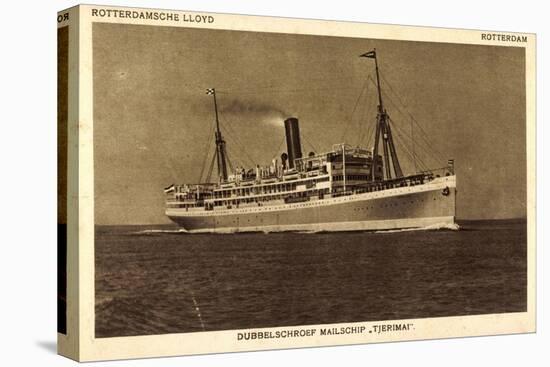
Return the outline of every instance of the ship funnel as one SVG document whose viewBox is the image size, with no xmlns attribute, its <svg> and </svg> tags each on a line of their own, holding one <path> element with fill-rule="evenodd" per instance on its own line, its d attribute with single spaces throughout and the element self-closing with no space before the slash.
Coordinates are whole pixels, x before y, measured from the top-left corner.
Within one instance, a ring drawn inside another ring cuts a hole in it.
<svg viewBox="0 0 550 367">
<path fill-rule="evenodd" d="M 302 155 L 300 139 L 299 124 L 298 119 L 294 117 L 289 117 L 284 121 L 285 127 L 286 138 L 288 155 L 289 162 L 288 163 L 289 168 L 291 169 L 295 167 L 295 159 L 302 158 Z"/>
</svg>

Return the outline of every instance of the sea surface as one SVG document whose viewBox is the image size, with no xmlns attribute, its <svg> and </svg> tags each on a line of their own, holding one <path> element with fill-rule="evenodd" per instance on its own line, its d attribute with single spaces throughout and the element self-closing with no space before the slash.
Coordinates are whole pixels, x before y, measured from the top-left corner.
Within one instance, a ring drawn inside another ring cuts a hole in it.
<svg viewBox="0 0 550 367">
<path fill-rule="evenodd" d="M 461 230 L 428 230 L 373 232 L 316 233 L 186 234 L 171 226 L 97 226 L 95 239 L 96 289 L 96 337 L 124 336 L 332 323 L 482 314 L 527 311 L 527 253 L 525 220 L 460 221 Z"/>
</svg>

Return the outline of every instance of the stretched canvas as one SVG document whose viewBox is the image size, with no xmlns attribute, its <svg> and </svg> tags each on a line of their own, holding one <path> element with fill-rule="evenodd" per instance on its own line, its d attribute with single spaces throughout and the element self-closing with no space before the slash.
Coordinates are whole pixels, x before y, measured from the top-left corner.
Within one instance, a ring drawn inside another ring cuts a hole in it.
<svg viewBox="0 0 550 367">
<path fill-rule="evenodd" d="M 192 12 L 188 11 L 81 5 L 58 13 L 58 353 L 80 361 L 151 357 L 535 332 L 535 34 L 527 34 Z"/>
</svg>

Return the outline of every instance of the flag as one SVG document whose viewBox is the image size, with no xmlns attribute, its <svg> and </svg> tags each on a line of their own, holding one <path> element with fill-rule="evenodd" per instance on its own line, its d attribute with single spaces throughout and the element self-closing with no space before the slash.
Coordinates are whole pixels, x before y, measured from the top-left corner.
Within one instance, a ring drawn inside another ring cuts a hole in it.
<svg viewBox="0 0 550 367">
<path fill-rule="evenodd" d="M 213 88 L 210 88 L 206 89 L 206 94 L 209 95 L 214 95 L 215 93 L 215 89 Z"/>
<path fill-rule="evenodd" d="M 360 55 L 360 57 L 375 58 L 376 58 L 376 52 L 377 51 L 373 50 L 371 51 L 370 51 L 364 54 Z"/>
<path fill-rule="evenodd" d="M 175 191 L 175 187 L 173 183 L 172 185 L 168 186 L 169 187 L 164 188 L 164 192 L 167 194 Z"/>
</svg>

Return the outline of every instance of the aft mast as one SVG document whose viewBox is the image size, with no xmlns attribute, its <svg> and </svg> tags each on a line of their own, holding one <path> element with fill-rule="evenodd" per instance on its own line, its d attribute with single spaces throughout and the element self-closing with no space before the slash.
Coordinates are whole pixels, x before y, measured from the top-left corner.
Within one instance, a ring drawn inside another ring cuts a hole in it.
<svg viewBox="0 0 550 367">
<path fill-rule="evenodd" d="M 377 59 L 376 49 L 373 50 L 359 56 L 362 57 L 371 58 L 375 60 L 378 97 L 378 105 L 377 122 L 375 136 L 375 141 L 373 155 L 373 161 L 371 167 L 371 177 L 372 181 L 375 181 L 375 175 L 377 168 L 377 161 L 380 137 L 382 137 L 383 148 L 384 152 L 384 163 L 386 174 L 386 179 L 391 179 L 392 177 L 390 161 L 390 156 L 396 178 L 403 177 L 403 175 L 397 155 L 393 139 L 389 122 L 389 117 L 383 105 L 380 81 Z"/>
<path fill-rule="evenodd" d="M 227 173 L 226 152 L 225 143 L 220 128 L 218 113 L 216 94 L 215 88 L 210 88 L 206 90 L 206 95 L 213 95 L 215 114 L 216 130 L 215 135 L 216 151 L 217 169 L 219 177 L 220 182 L 226 182 L 228 177 Z"/>
</svg>

